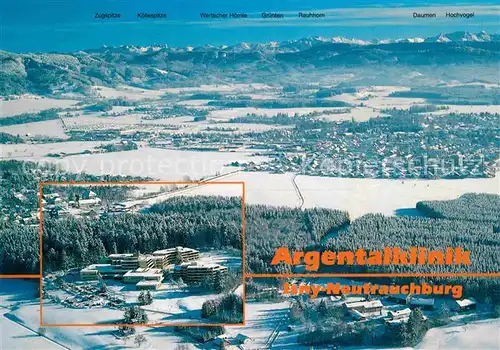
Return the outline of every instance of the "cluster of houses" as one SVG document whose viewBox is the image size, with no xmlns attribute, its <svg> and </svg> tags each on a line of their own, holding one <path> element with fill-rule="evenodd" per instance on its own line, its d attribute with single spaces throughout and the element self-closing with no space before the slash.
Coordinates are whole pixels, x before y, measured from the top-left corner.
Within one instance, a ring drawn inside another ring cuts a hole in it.
<svg viewBox="0 0 500 350">
<path fill-rule="evenodd" d="M 351 316 L 354 320 L 361 321 L 376 318 L 383 318 L 386 324 L 391 325 L 396 323 L 407 322 L 410 316 L 412 308 L 410 307 L 398 310 L 394 309 L 387 310 L 380 299 L 376 299 L 367 301 L 369 300 L 342 303 L 347 315 Z"/>
<path fill-rule="evenodd" d="M 435 299 L 409 295 L 389 295 L 387 300 L 392 301 L 407 306 L 405 309 L 391 309 L 387 311 L 380 299 L 351 302 L 345 302 L 343 306 L 348 314 L 355 320 L 366 320 L 372 318 L 376 318 L 383 317 L 386 324 L 390 325 L 396 323 L 407 322 L 410 316 L 412 309 L 419 308 L 423 310 L 435 310 Z M 474 298 L 454 300 L 450 303 L 451 311 L 462 312 L 472 310 L 476 308 L 477 304 Z"/>
<path fill-rule="evenodd" d="M 391 178 L 395 179 L 416 178 L 475 178 L 494 177 L 496 169 L 495 159 L 491 157 L 483 158 L 482 154 L 494 153 L 494 149 L 481 149 L 471 144 L 465 144 L 449 130 L 442 130 L 449 135 L 439 139 L 425 137 L 427 131 L 415 132 L 395 132 L 388 134 L 375 129 L 357 133 L 327 130 L 319 128 L 308 130 L 312 133 L 317 132 L 314 138 L 304 138 L 300 132 L 296 135 L 288 129 L 280 130 L 273 138 L 255 135 L 250 137 L 233 133 L 205 133 L 194 136 L 176 135 L 167 147 L 198 150 L 226 151 L 238 148 L 252 149 L 258 152 L 254 155 L 266 156 L 272 160 L 264 162 L 248 164 L 247 171 L 265 171 L 273 173 L 280 173 L 301 171 L 306 175 L 363 178 Z M 153 144 L 157 147 L 165 146 L 167 141 L 158 140 Z M 431 127 L 440 129 L 438 124 Z M 443 159 L 448 160 L 444 164 Z"/>
<path fill-rule="evenodd" d="M 90 190 L 86 190 L 80 195 L 78 194 L 74 196 L 74 200 L 66 200 L 58 193 L 49 193 L 43 194 L 42 203 L 42 211 L 53 217 L 63 217 L 71 215 L 92 216 L 97 216 L 101 211 L 101 205 L 102 201 L 96 194 L 96 193 Z"/>
<path fill-rule="evenodd" d="M 296 172 L 300 171 L 306 175 L 315 176 L 347 177 L 352 178 L 366 178 L 411 179 L 424 178 L 428 179 L 445 178 L 455 179 L 462 178 L 474 178 L 495 177 L 495 163 L 483 164 L 473 159 L 464 160 L 459 158 L 455 163 L 443 164 L 437 159 L 428 158 L 411 155 L 400 155 L 396 153 L 388 155 L 377 155 L 369 156 L 365 154 L 345 154 L 345 150 L 341 148 L 342 152 L 334 153 L 330 156 L 324 156 L 330 153 L 298 151 L 299 148 L 285 152 L 270 152 L 263 154 L 272 158 L 272 160 L 256 164 L 250 164 L 246 167 L 246 171 L 264 171 L 274 173 Z"/>
<path fill-rule="evenodd" d="M 464 312 L 476 309 L 477 303 L 474 298 L 452 299 L 442 298 L 438 299 L 425 295 L 403 294 L 390 294 L 383 298 L 374 298 L 369 295 L 349 294 L 330 295 L 327 291 L 327 289 L 324 285 L 317 295 L 318 300 L 325 298 L 336 305 L 342 307 L 345 315 L 356 321 L 374 320 L 375 319 L 382 320 L 388 325 L 407 322 L 412 310 L 417 308 L 430 313 L 433 311 L 439 310 L 442 303 L 446 304 L 450 311 L 457 312 Z M 260 298 L 265 298 L 271 295 L 284 293 L 273 287 L 263 289 L 256 296 Z M 290 282 L 306 288 L 310 283 L 301 279 L 295 279 Z M 301 298 L 307 298 L 307 295 L 300 295 Z"/>
<path fill-rule="evenodd" d="M 74 195 L 72 200 L 68 200 L 56 192 L 50 193 L 43 193 L 42 200 L 42 209 L 44 216 L 48 217 L 59 218 L 70 216 L 84 216 L 97 217 L 106 214 L 115 214 L 127 212 L 134 212 L 137 208 L 137 204 L 122 203 L 118 202 L 109 205 L 103 206 L 103 202 L 93 190 L 86 190 L 79 194 Z M 23 225 L 38 225 L 40 221 L 40 214 L 37 208 L 32 210 L 27 209 L 23 210 L 23 205 L 29 202 L 28 194 L 20 193 L 15 192 L 14 196 L 20 204 L 19 209 L 12 215 L 9 214 L 7 208 L 2 209 L 4 220 L 10 220 Z M 30 196 L 38 198 L 40 194 L 33 192 Z"/>
<path fill-rule="evenodd" d="M 367 320 L 371 318 L 383 318 L 386 324 L 390 325 L 396 323 L 407 322 L 410 316 L 412 309 L 419 308 L 423 310 L 431 311 L 436 309 L 435 305 L 436 301 L 432 298 L 411 295 L 400 294 L 396 295 L 389 295 L 386 300 L 407 306 L 402 309 L 387 309 L 380 299 L 370 300 L 365 300 L 353 302 L 344 302 L 343 306 L 347 314 L 356 320 Z M 449 304 L 452 311 L 461 312 L 472 310 L 476 308 L 476 301 L 472 298 L 466 299 L 454 300 Z"/>
<path fill-rule="evenodd" d="M 1 210 L 0 208 L 1 216 L 1 220 L 6 222 L 9 221 L 17 224 L 30 225 L 38 225 L 38 212 L 31 208 L 35 207 L 32 198 L 36 198 L 36 191 L 27 189 L 23 189 L 20 191 L 14 191 L 12 194 L 12 200 L 7 198 L 0 198 Z"/>
<path fill-rule="evenodd" d="M 212 343 L 218 348 L 229 349 L 245 349 L 244 345 L 251 342 L 253 339 L 241 333 L 239 333 L 234 336 L 230 336 L 226 334 L 219 335 L 214 339 Z"/>
<path fill-rule="evenodd" d="M 96 280 L 102 278 L 109 278 L 118 279 L 127 284 L 135 284 L 137 290 L 156 290 L 160 288 L 165 277 L 169 276 L 176 280 L 182 279 L 182 281 L 188 284 L 194 284 L 199 283 L 207 279 L 213 279 L 227 273 L 227 267 L 217 264 L 203 264 L 197 261 L 200 256 L 199 251 L 190 248 L 182 247 L 176 247 L 157 251 L 150 254 L 129 253 L 119 254 L 111 254 L 103 259 L 97 264 L 92 264 L 80 270 L 80 278 L 83 280 Z"/>
</svg>

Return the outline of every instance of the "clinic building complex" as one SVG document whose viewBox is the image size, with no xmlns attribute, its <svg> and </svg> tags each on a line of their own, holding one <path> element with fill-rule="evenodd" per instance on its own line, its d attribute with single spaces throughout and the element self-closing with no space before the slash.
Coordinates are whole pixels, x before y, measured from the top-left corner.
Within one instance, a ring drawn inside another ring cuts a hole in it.
<svg viewBox="0 0 500 350">
<path fill-rule="evenodd" d="M 203 264 L 197 261 L 200 256 L 199 251 L 189 248 L 179 247 L 155 251 L 151 254 L 128 253 L 122 254 L 111 254 L 103 259 L 97 264 L 90 265 L 80 270 L 80 276 L 82 280 L 96 280 L 102 278 L 107 278 L 120 279 L 124 283 L 131 284 L 135 284 L 137 289 L 150 289 L 155 290 L 159 288 L 165 276 L 171 272 L 173 279 L 180 279 L 189 284 L 199 283 L 207 279 L 213 279 L 227 273 L 228 269 L 224 266 L 216 264 Z"/>
</svg>

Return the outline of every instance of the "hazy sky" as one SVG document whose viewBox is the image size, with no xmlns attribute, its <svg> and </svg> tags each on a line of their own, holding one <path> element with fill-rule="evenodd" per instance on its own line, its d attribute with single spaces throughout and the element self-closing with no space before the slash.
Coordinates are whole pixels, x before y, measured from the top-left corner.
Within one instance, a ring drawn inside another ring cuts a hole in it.
<svg viewBox="0 0 500 350">
<path fill-rule="evenodd" d="M 410 1 L 404 0 L 380 2 L 357 0 L 303 0 L 177 0 L 0 0 L 0 49 L 17 52 L 34 51 L 60 51 L 64 52 L 99 47 L 103 45 L 150 45 L 156 43 L 166 44 L 170 46 L 228 45 L 243 41 L 252 43 L 296 39 L 309 36 L 341 36 L 365 39 L 433 36 L 443 32 L 462 31 L 478 32 L 482 30 L 489 32 L 499 32 L 500 22 L 500 6 L 492 2 L 481 1 L 457 3 L 453 1 L 444 1 L 433 3 L 416 0 Z M 448 18 L 412 19 L 413 12 L 434 12 L 443 16 L 447 12 L 474 12 L 476 17 L 469 19 L 452 19 Z M 200 18 L 200 12 L 246 12 L 250 18 L 238 20 L 206 20 Z M 165 12 L 169 18 L 156 20 L 136 18 L 139 12 Z M 326 17 L 319 19 L 302 19 L 297 17 L 298 11 L 326 13 Z M 121 13 L 121 19 L 102 20 L 93 18 L 96 13 Z M 282 19 L 261 19 L 261 12 L 280 12 L 286 16 Z"/>
</svg>

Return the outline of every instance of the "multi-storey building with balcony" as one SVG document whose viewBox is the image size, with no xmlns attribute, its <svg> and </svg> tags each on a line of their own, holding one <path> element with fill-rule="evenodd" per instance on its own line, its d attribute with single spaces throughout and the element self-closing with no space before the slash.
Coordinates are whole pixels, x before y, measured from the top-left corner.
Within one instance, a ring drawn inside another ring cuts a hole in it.
<svg viewBox="0 0 500 350">
<path fill-rule="evenodd" d="M 188 262 L 175 266 L 173 273 L 173 278 L 177 279 L 181 278 L 185 282 L 189 284 L 197 283 L 201 282 L 206 279 L 213 279 L 219 276 L 226 274 L 228 270 L 227 267 L 221 265 L 215 264 L 201 264 L 197 262 Z"/>
<path fill-rule="evenodd" d="M 178 264 L 186 262 L 193 261 L 198 259 L 200 255 L 198 251 L 194 249 L 182 247 L 177 247 L 156 251 L 152 253 L 155 260 L 155 267 L 160 268 L 165 268 L 173 264 Z"/>
<path fill-rule="evenodd" d="M 95 280 L 101 278 L 114 278 L 121 279 L 125 283 L 135 283 L 138 289 L 155 289 L 159 288 L 163 279 L 163 272 L 169 268 L 172 269 L 174 279 L 182 278 L 186 283 L 192 284 L 201 282 L 206 279 L 212 279 L 223 274 L 227 273 L 227 267 L 216 264 L 201 264 L 195 261 L 200 257 L 199 251 L 190 248 L 180 247 L 176 247 L 162 250 L 159 250 L 147 255 L 136 253 L 111 254 L 101 260 L 99 264 L 94 264 L 80 270 L 80 277 L 84 280 Z"/>
</svg>

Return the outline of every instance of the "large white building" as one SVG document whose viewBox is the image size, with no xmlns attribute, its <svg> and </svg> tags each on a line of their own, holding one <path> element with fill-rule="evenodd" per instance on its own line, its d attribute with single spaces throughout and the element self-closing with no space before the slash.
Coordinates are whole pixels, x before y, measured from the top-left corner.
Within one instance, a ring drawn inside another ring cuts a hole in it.
<svg viewBox="0 0 500 350">
<path fill-rule="evenodd" d="M 196 260 L 199 258 L 199 251 L 190 248 L 180 247 L 176 247 L 167 249 L 154 251 L 152 255 L 155 260 L 155 266 L 158 268 L 165 268 L 173 264 L 178 264 Z"/>
<path fill-rule="evenodd" d="M 185 282 L 189 284 L 201 282 L 206 279 L 214 279 L 215 277 L 223 275 L 227 273 L 228 269 L 224 266 L 216 264 L 201 264 L 197 262 L 193 261 L 194 262 L 183 263 L 174 267 L 173 276 L 175 280 L 180 278 Z"/>
<path fill-rule="evenodd" d="M 124 274 L 122 279 L 124 283 L 136 284 L 142 281 L 153 281 L 159 283 L 163 282 L 163 272 L 161 269 L 147 268 L 137 268 L 139 269 L 129 271 Z"/>
<path fill-rule="evenodd" d="M 180 247 L 175 247 L 156 251 L 151 254 L 125 253 L 117 254 L 112 254 L 102 259 L 99 264 L 94 264 L 80 270 L 80 277 L 84 280 L 96 280 L 100 278 L 112 278 L 121 279 L 125 283 L 131 283 L 136 284 L 137 289 L 158 289 L 164 278 L 164 272 L 170 268 L 173 273 L 173 277 L 177 279 L 182 278 L 182 280 L 189 284 L 201 282 L 206 279 L 211 279 L 224 274 L 228 271 L 227 267 L 216 264 L 201 264 L 195 261 L 200 257 L 199 251 L 190 248 Z"/>
</svg>

